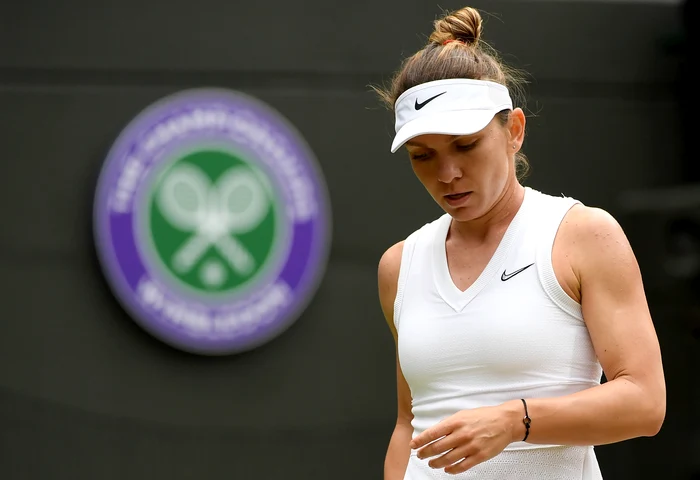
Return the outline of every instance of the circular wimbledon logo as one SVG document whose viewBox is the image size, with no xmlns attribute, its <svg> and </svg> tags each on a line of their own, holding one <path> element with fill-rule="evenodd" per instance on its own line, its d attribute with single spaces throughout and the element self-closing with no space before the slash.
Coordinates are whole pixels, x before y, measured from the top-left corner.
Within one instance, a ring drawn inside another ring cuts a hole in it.
<svg viewBox="0 0 700 480">
<path fill-rule="evenodd" d="M 196 89 L 177 93 L 151 105 L 127 126 L 110 151 L 99 178 L 94 209 L 95 238 L 98 255 L 108 281 L 118 299 L 135 321 L 157 338 L 177 348 L 199 354 L 220 355 L 253 349 L 282 333 L 297 319 L 314 295 L 325 269 L 330 240 L 329 198 L 317 161 L 301 136 L 279 113 L 259 100 L 240 93 L 221 89 Z"/>
</svg>

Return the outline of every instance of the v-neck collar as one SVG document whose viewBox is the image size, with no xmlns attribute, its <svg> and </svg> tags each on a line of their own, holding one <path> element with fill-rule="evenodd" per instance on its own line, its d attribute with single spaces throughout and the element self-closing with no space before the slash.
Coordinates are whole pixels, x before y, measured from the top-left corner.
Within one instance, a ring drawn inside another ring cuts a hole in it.
<svg viewBox="0 0 700 480">
<path fill-rule="evenodd" d="M 505 233 L 496 250 L 484 269 L 473 284 L 463 291 L 454 284 L 448 266 L 446 250 L 446 239 L 451 223 L 452 217 L 446 213 L 440 220 L 433 247 L 433 274 L 436 287 L 439 294 L 447 304 L 457 312 L 462 311 L 504 267 L 507 256 L 511 249 L 513 242 L 520 230 L 523 222 L 524 213 L 529 203 L 530 187 L 525 187 L 524 198 L 518 211 L 507 228 Z"/>
</svg>

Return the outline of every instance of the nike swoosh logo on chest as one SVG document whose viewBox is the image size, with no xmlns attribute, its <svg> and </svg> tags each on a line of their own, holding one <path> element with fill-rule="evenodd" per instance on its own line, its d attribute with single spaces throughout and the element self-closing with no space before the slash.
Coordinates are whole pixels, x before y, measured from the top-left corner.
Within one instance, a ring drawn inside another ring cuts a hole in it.
<svg viewBox="0 0 700 480">
<path fill-rule="evenodd" d="M 530 267 L 534 265 L 534 263 L 531 263 L 531 264 L 524 267 L 520 269 L 510 273 L 506 273 L 505 269 L 501 276 L 501 281 L 506 281 L 512 278 Z"/>
</svg>

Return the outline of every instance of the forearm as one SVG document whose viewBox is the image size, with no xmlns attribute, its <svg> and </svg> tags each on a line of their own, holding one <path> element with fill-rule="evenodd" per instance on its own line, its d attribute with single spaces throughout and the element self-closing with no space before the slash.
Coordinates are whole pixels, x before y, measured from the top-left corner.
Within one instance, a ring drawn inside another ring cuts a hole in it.
<svg viewBox="0 0 700 480">
<path fill-rule="evenodd" d="M 411 441 L 413 429 L 410 423 L 402 423 L 397 423 L 390 440 L 385 459 L 384 468 L 384 480 L 403 480 L 404 478 L 410 454 L 409 442 Z"/>
<path fill-rule="evenodd" d="M 552 398 L 526 399 L 531 425 L 527 442 L 537 444 L 570 445 L 602 445 L 643 436 L 653 436 L 658 432 L 665 414 L 665 393 L 661 391 L 651 391 L 636 384 L 628 378 L 622 376 L 603 384 L 571 395 Z M 526 429 L 523 421 L 524 407 L 520 399 L 503 404 L 508 409 L 513 429 L 513 441 L 521 441 L 525 435 Z"/>
</svg>

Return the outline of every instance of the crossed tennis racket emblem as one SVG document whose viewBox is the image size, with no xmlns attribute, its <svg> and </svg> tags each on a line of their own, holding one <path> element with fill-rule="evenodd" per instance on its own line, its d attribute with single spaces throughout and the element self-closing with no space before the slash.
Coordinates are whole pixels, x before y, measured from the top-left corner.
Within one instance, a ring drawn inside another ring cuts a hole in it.
<svg viewBox="0 0 700 480">
<path fill-rule="evenodd" d="M 157 196 L 157 201 L 164 217 L 174 227 L 193 234 L 175 253 L 172 258 L 172 266 L 180 275 L 189 272 L 199 261 L 210 247 L 214 247 L 228 263 L 233 270 L 242 275 L 250 274 L 256 267 L 255 260 L 249 251 L 235 236 L 254 230 L 261 222 L 269 210 L 271 201 L 265 188 L 258 177 L 250 170 L 244 167 L 234 167 L 224 173 L 216 182 L 212 182 L 200 168 L 185 163 L 173 169 L 163 180 Z"/>
</svg>

